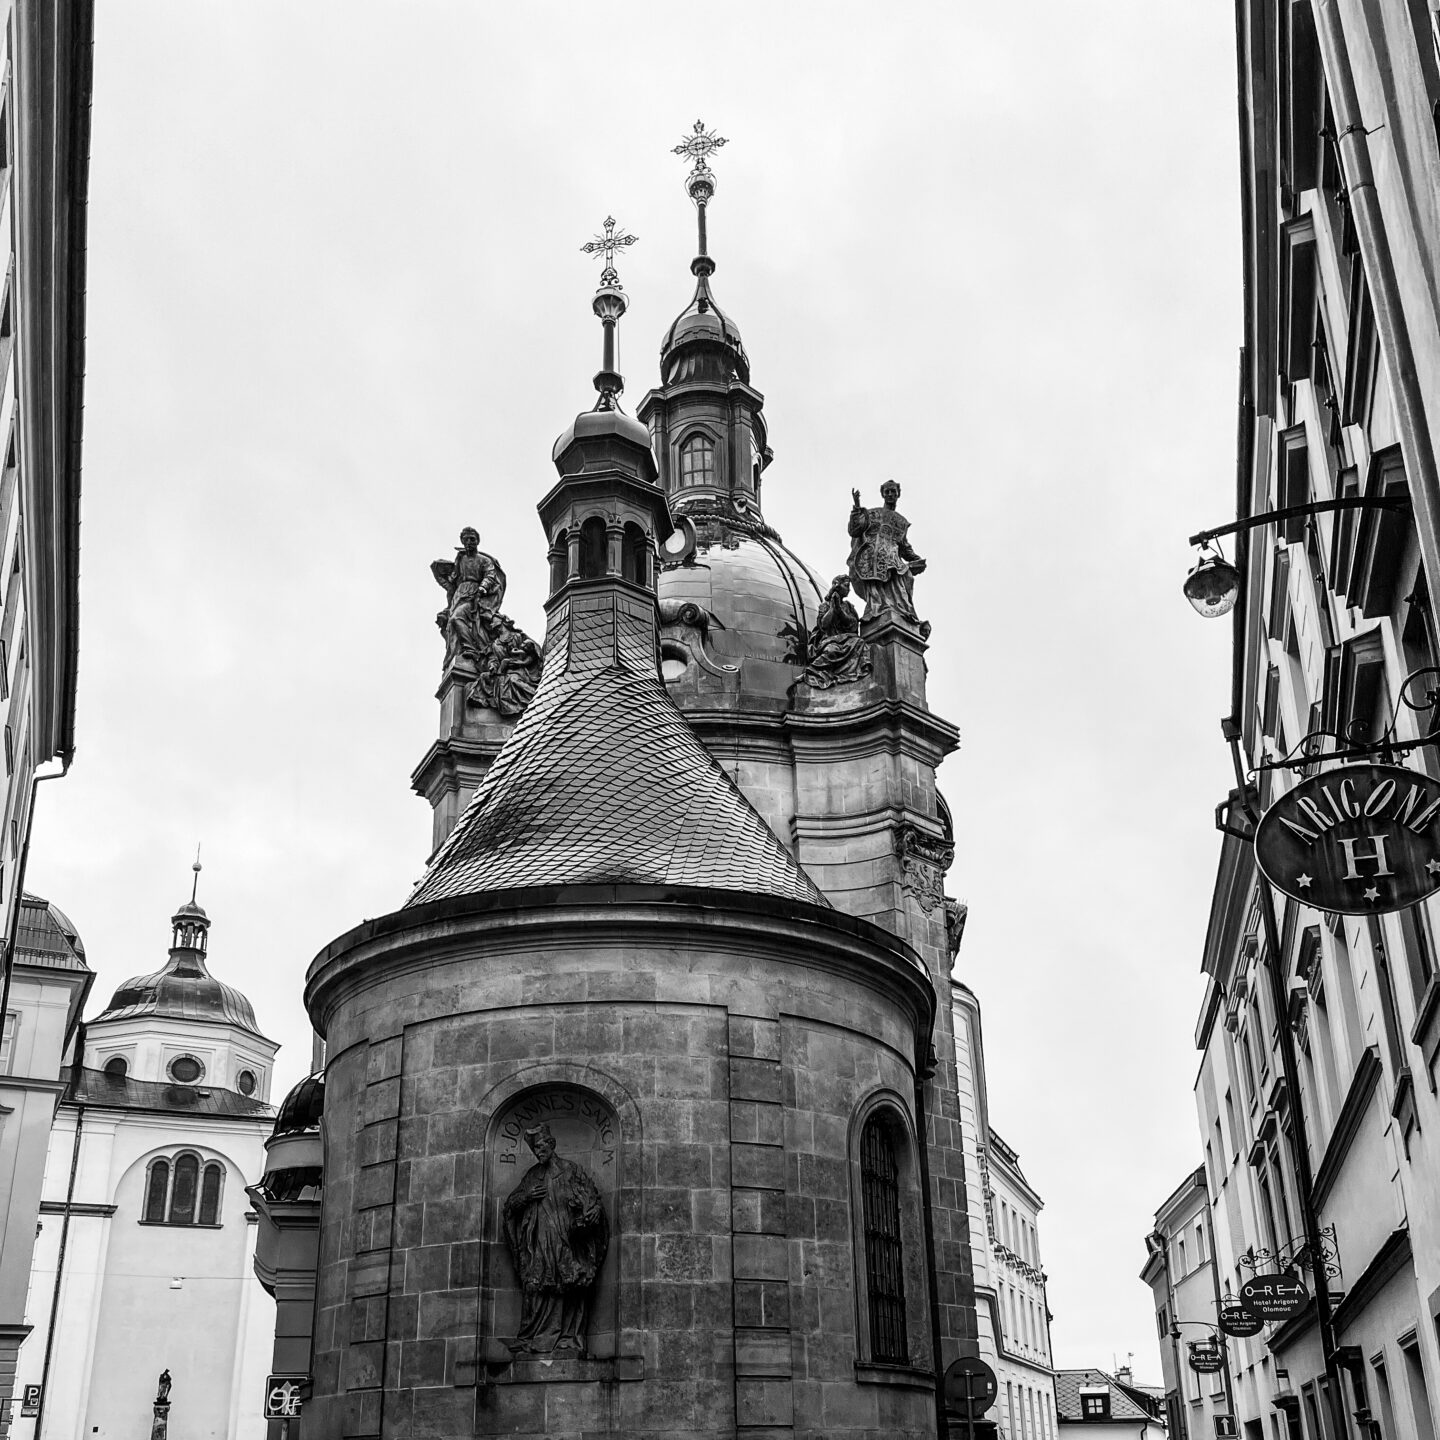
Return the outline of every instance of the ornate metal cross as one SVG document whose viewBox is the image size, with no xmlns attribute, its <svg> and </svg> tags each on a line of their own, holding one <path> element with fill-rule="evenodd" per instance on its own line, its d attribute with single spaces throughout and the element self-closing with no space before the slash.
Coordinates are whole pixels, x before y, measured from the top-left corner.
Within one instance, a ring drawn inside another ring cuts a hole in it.
<svg viewBox="0 0 1440 1440">
<path fill-rule="evenodd" d="M 619 287 L 619 278 L 613 264 L 616 253 L 635 243 L 638 237 L 628 233 L 615 235 L 616 223 L 613 217 L 607 217 L 604 222 L 604 233 L 581 247 L 583 252 L 589 254 L 603 254 L 605 262 L 600 276 L 600 287 Z"/>
<path fill-rule="evenodd" d="M 702 121 L 698 119 L 694 124 L 693 133 L 687 136 L 681 144 L 673 148 L 672 153 L 694 160 L 694 173 L 700 173 L 707 170 L 706 157 L 713 151 L 729 143 L 726 138 L 717 136 L 713 130 L 707 132 Z"/>
</svg>

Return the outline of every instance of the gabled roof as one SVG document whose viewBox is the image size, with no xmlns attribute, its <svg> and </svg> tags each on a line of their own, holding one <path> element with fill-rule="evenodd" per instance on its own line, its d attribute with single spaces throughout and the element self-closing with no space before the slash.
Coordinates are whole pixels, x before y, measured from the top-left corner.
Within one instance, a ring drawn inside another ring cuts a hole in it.
<svg viewBox="0 0 1440 1440">
<path fill-rule="evenodd" d="M 817 905 L 829 903 L 696 736 L 666 691 L 658 675 L 653 609 L 644 614 L 603 603 L 603 612 L 587 613 L 577 604 L 570 616 L 553 618 L 542 677 L 535 695 L 487 772 L 475 796 L 405 906 L 461 895 L 512 888 L 607 884 L 675 885 L 766 894 Z M 594 642 L 612 624 L 614 641 Z"/>
<path fill-rule="evenodd" d="M 1110 1421 L 1132 1420 L 1149 1423 L 1157 1420 L 1159 1416 L 1139 1405 L 1127 1388 L 1122 1386 L 1111 1376 L 1097 1369 L 1088 1368 L 1072 1370 L 1056 1370 L 1055 1375 L 1055 1393 L 1057 1417 L 1063 1422 L 1085 1423 L 1080 1397 L 1081 1388 L 1104 1388 L 1110 1393 Z M 1089 1423 L 1099 1423 L 1092 1419 Z"/>
</svg>

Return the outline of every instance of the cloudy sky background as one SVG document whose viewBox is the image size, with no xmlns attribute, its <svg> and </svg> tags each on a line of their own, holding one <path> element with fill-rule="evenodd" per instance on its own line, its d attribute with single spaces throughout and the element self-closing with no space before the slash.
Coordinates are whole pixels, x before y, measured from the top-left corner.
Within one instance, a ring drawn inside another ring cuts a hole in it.
<svg viewBox="0 0 1440 1440">
<path fill-rule="evenodd" d="M 1041 1227 L 1058 1362 L 1159 1370 L 1150 1297 L 1137 1278 L 1154 1209 L 1200 1159 L 1191 1093 L 1200 950 L 1218 847 L 1210 816 L 1230 782 L 1218 725 L 1229 701 L 1228 626 L 1198 620 L 1180 597 L 1188 533 L 1233 515 L 1236 358 L 1241 337 L 1233 19 L 1225 7 L 1123 0 L 1036 5 L 793 3 L 731 6 L 126 2 L 98 7 L 92 167 L 78 758 L 66 782 L 42 788 L 28 884 L 74 917 L 98 974 L 93 1011 L 124 977 L 159 966 L 200 839 L 215 972 L 246 990 L 280 1052 L 279 1090 L 309 1068 L 308 1024 L 298 1003 L 305 965 L 333 935 L 399 904 L 424 867 L 431 818 L 407 780 L 436 732 L 440 594 L 427 568 L 473 522 L 510 573 L 509 613 L 541 635 L 545 547 L 533 505 L 552 481 L 551 441 L 592 397 L 600 340 L 588 307 L 598 267 L 578 250 L 609 213 L 642 238 L 620 266 L 632 304 L 620 335 L 630 403 L 655 382 L 659 337 L 690 296 L 694 221 L 673 147 L 698 116 L 727 136 L 710 226 L 717 297 L 741 327 L 772 430 L 766 516 L 822 575 L 843 567 L 850 490 L 899 479 L 916 549 L 932 558 L 916 601 L 932 622 L 931 704 L 963 731 L 941 777 L 960 831 L 950 889 L 971 905 L 959 973 L 982 997 L 993 1121 L 1046 1201 Z"/>
</svg>

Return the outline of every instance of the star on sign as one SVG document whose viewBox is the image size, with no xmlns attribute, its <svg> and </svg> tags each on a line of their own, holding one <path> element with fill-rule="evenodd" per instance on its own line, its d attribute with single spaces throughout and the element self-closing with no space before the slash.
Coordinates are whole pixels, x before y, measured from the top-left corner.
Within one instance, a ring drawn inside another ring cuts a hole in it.
<svg viewBox="0 0 1440 1440">
<path fill-rule="evenodd" d="M 1313 878 L 1307 874 L 1299 874 L 1296 879 L 1297 886 L 1301 888 L 1309 888 L 1312 883 Z"/>
<path fill-rule="evenodd" d="M 1378 900 L 1379 896 L 1378 888 L 1373 887 L 1365 889 L 1364 898 L 1369 902 L 1374 902 Z"/>
<path fill-rule="evenodd" d="M 1427 872 L 1433 875 L 1440 871 L 1440 859 L 1433 858 L 1426 863 Z"/>
</svg>

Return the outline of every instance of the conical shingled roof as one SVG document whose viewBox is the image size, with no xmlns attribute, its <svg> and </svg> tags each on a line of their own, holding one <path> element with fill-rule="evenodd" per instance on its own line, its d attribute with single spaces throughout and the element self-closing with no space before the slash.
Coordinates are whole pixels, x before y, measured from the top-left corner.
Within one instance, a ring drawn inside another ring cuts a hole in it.
<svg viewBox="0 0 1440 1440">
<path fill-rule="evenodd" d="M 553 615 L 540 686 L 406 907 L 459 895 L 511 888 L 606 884 L 658 884 L 761 893 L 824 906 L 829 903 L 694 734 L 666 692 L 655 664 L 654 608 L 596 597 L 604 611 L 570 600 L 570 614 Z M 610 628 L 614 643 L 596 642 L 598 632 Z"/>
</svg>

